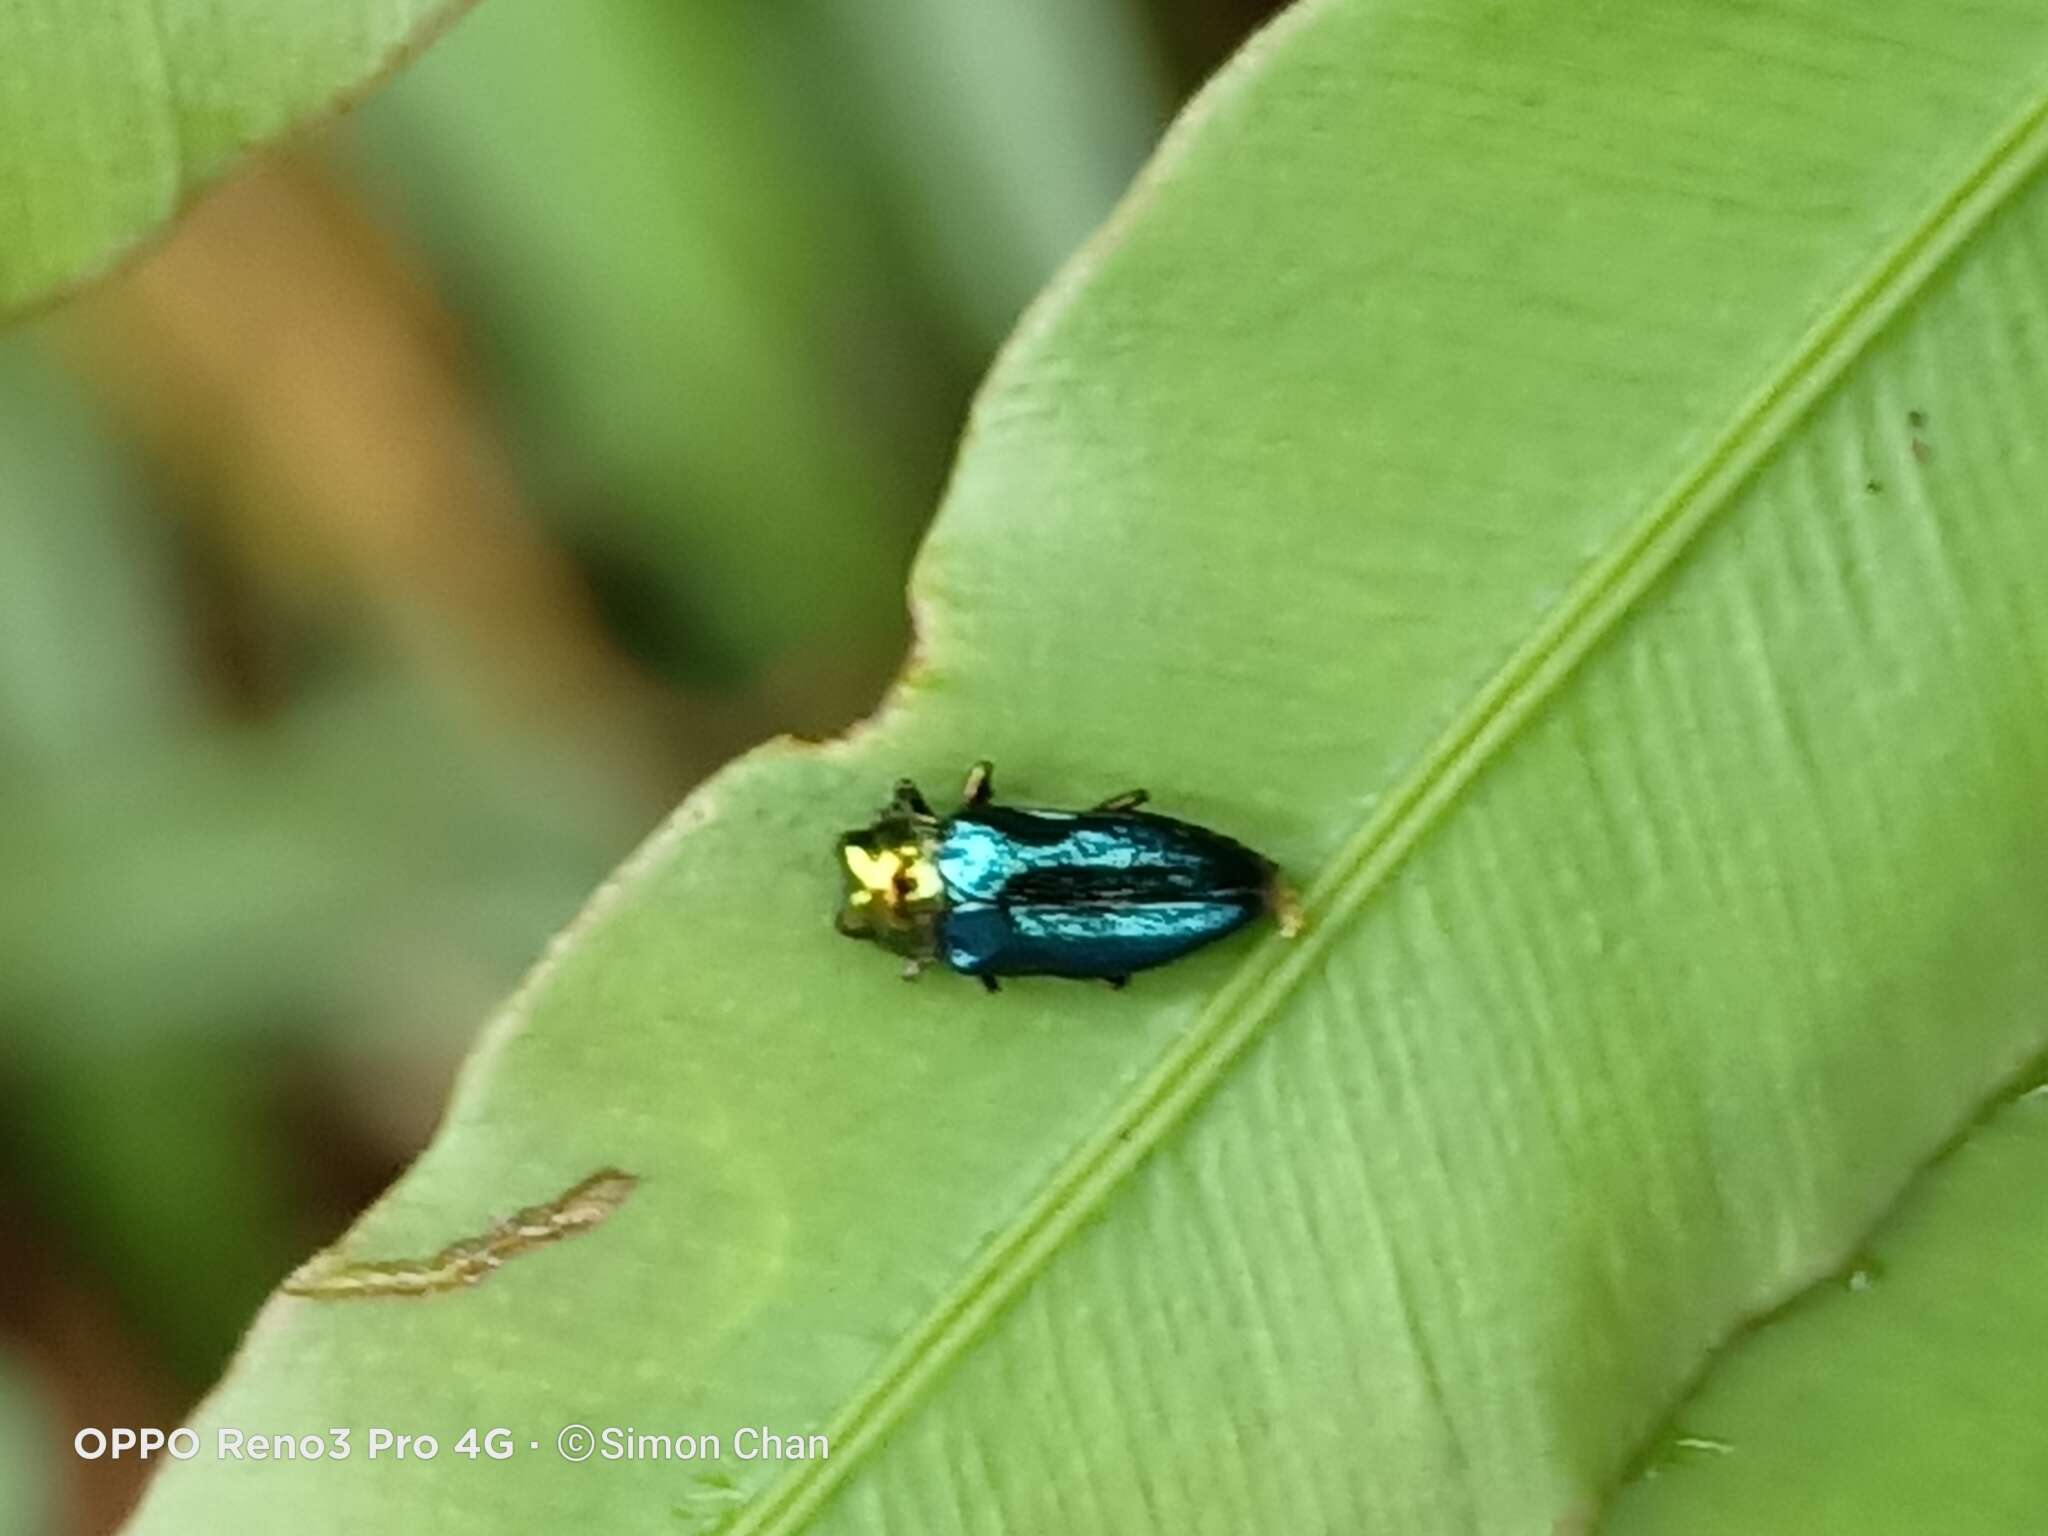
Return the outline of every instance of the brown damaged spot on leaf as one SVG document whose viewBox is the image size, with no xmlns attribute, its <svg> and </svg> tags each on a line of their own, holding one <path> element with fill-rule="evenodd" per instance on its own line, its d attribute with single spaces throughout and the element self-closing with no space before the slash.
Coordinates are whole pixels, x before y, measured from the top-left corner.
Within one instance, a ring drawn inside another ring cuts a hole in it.
<svg viewBox="0 0 2048 1536">
<path fill-rule="evenodd" d="M 281 1287 L 286 1294 L 325 1301 L 386 1296 L 418 1297 L 478 1283 L 510 1258 L 596 1227 L 622 1205 L 638 1184 L 636 1176 L 607 1167 L 578 1182 L 552 1201 L 523 1209 L 475 1237 L 458 1240 L 426 1259 L 364 1262 L 347 1262 L 333 1249 L 323 1251 L 291 1274 Z"/>
</svg>

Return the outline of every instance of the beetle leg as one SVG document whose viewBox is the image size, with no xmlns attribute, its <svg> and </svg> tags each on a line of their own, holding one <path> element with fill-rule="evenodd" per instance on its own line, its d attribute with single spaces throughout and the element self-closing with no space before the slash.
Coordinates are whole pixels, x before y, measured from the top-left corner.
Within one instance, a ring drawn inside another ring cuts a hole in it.
<svg viewBox="0 0 2048 1536">
<path fill-rule="evenodd" d="M 932 815 L 931 807 L 912 780 L 906 778 L 896 781 L 891 808 L 902 810 L 918 816 L 928 817 Z"/>
<path fill-rule="evenodd" d="M 1111 812 L 1131 810 L 1143 805 L 1149 800 L 1149 792 L 1141 787 L 1122 792 L 1103 801 L 1090 809 L 1095 812 Z"/>
<path fill-rule="evenodd" d="M 1000 989 L 997 979 L 993 974 L 982 973 L 979 979 L 985 991 L 992 994 L 997 993 Z"/>
<path fill-rule="evenodd" d="M 988 803 L 993 796 L 992 763 L 982 759 L 971 766 L 963 786 L 963 802 L 970 808 L 978 808 Z"/>
<path fill-rule="evenodd" d="M 907 982 L 913 982 L 918 979 L 924 967 L 926 962 L 915 957 L 905 958 L 901 974 L 902 979 Z"/>
<path fill-rule="evenodd" d="M 1129 985 L 1130 977 L 1126 975 L 1119 975 L 1104 978 L 1112 990 L 1121 991 Z"/>
</svg>

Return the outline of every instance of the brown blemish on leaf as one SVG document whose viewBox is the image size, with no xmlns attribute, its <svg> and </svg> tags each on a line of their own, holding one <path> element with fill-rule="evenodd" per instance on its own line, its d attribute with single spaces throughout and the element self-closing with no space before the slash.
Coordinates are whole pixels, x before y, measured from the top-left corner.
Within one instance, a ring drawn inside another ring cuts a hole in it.
<svg viewBox="0 0 2048 1536">
<path fill-rule="evenodd" d="M 1915 461 L 1925 466 L 1931 459 L 1931 447 L 1923 436 L 1928 420 L 1927 414 L 1918 408 L 1908 411 L 1907 420 L 1912 433 L 1910 448 Z"/>
<path fill-rule="evenodd" d="M 426 1259 L 364 1262 L 346 1262 L 333 1250 L 325 1250 L 294 1271 L 282 1285 L 284 1293 L 323 1301 L 385 1296 L 422 1296 L 478 1283 L 511 1257 L 594 1228 L 622 1205 L 638 1183 L 636 1176 L 608 1167 L 588 1176 L 551 1201 L 526 1208 L 475 1237 L 458 1240 Z"/>
</svg>

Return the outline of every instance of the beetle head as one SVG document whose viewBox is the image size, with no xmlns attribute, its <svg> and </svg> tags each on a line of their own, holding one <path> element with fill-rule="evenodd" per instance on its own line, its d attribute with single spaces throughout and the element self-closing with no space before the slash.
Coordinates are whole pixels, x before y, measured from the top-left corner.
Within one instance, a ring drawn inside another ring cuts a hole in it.
<svg viewBox="0 0 2048 1536">
<path fill-rule="evenodd" d="M 838 842 L 839 861 L 845 880 L 844 898 L 834 925 L 844 935 L 876 942 L 891 950 L 913 957 L 928 957 L 934 949 L 936 920 L 943 909 L 944 895 L 935 859 L 936 823 L 929 817 L 891 810 L 867 828 L 845 833 Z"/>
</svg>

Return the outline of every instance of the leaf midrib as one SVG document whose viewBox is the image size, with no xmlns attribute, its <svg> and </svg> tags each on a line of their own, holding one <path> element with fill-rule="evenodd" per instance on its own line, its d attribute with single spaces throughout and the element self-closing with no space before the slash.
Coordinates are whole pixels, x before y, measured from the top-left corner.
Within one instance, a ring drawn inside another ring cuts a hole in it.
<svg viewBox="0 0 2048 1536">
<path fill-rule="evenodd" d="M 1701 532 L 1885 327 L 1915 301 L 1952 255 L 2048 159 L 2048 83 L 2044 83 L 1975 160 L 1802 340 L 1783 367 L 1747 400 L 1707 450 L 1594 564 L 1482 688 L 1454 723 L 1342 846 L 1302 900 L 1308 928 L 1300 939 L 1264 938 L 1185 1034 L 987 1248 L 827 1427 L 833 1457 L 803 1464 L 725 1528 L 729 1536 L 759 1536 L 796 1530 L 857 1467 L 917 1400 L 1160 1141 L 1178 1127 L 1318 961 L 1328 943 L 1443 819 L 1458 796 L 1574 674 L 1580 661 L 1684 556 Z M 1743 1323 L 1734 1318 L 1706 1357 L 1703 1375 Z M 1083 286 L 1069 278 L 1053 289 L 1062 308 Z M 1023 327 L 1041 335 L 1052 317 L 1046 316 Z M 1084 264 L 1092 268 L 1103 247 L 1092 243 Z M 1128 227 L 1120 212 L 1108 228 Z M 1149 175 L 1130 200 L 1155 182 Z"/>
</svg>

